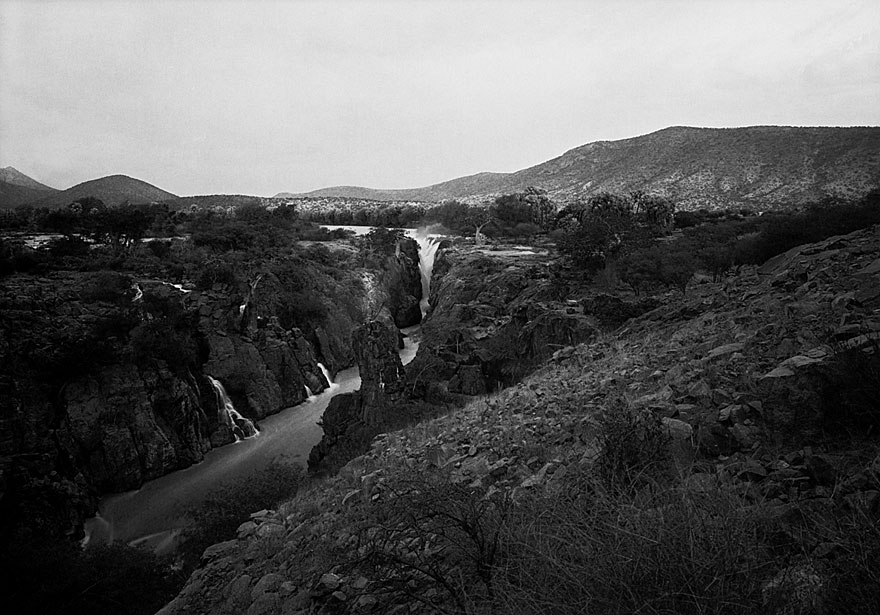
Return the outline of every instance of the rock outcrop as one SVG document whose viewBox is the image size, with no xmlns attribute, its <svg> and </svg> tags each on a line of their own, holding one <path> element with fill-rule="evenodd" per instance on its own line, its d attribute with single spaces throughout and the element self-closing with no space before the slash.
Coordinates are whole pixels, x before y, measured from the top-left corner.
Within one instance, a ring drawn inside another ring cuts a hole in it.
<svg viewBox="0 0 880 615">
<path fill-rule="evenodd" d="M 315 470 L 324 458 L 331 453 L 334 447 L 343 445 L 348 440 L 356 440 L 362 431 L 377 427 L 387 422 L 393 413 L 400 410 L 398 404 L 405 399 L 405 374 L 398 351 L 398 333 L 381 321 L 371 321 L 357 328 L 353 335 L 354 348 L 361 377 L 361 388 L 356 392 L 338 395 L 332 398 L 321 420 L 324 433 L 321 441 L 310 452 L 308 464 L 310 469 Z"/>
<path fill-rule="evenodd" d="M 475 395 L 511 384 L 536 367 L 558 349 L 592 339 L 598 331 L 596 319 L 584 313 L 584 308 L 576 303 L 552 300 L 549 256 L 531 251 L 498 252 L 464 245 L 440 250 L 436 258 L 432 282 L 429 315 L 422 327 L 423 340 L 417 357 L 408 371 L 415 386 L 423 386 L 433 381 L 445 383 L 449 392 Z"/>
</svg>

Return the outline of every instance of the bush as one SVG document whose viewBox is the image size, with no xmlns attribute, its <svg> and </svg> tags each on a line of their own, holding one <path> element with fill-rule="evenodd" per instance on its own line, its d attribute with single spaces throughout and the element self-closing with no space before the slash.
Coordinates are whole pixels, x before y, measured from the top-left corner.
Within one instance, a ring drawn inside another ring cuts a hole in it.
<svg viewBox="0 0 880 615">
<path fill-rule="evenodd" d="M 46 248 L 53 258 L 58 258 L 74 256 L 85 256 L 89 254 L 90 244 L 81 238 L 72 236 L 66 236 L 51 240 L 46 246 Z"/>
<path fill-rule="evenodd" d="M 82 287 L 81 296 L 84 301 L 102 301 L 114 303 L 130 299 L 129 295 L 134 296 L 131 277 L 121 273 L 110 271 L 100 271 L 88 275 Z"/>
<path fill-rule="evenodd" d="M 188 569 L 194 568 L 205 549 L 211 545 L 233 538 L 239 525 L 248 520 L 251 513 L 263 509 L 273 509 L 296 494 L 303 482 L 303 472 L 300 467 L 277 459 L 260 472 L 222 488 L 208 496 L 206 500 L 188 512 L 190 524 L 184 532 L 181 549 Z"/>
<path fill-rule="evenodd" d="M 511 502 L 504 498 L 485 498 L 480 491 L 450 482 L 441 476 L 404 476 L 398 480 L 393 494 L 378 505 L 374 518 L 368 519 L 360 532 L 364 555 L 359 563 L 367 568 L 377 587 L 375 592 L 383 597 L 385 607 L 415 601 L 421 602 L 426 612 L 434 611 L 433 605 L 441 602 L 455 604 L 455 612 L 470 612 L 475 602 L 495 602 L 495 575 L 501 547 L 500 536 Z"/>
<path fill-rule="evenodd" d="M 210 290 L 214 284 L 220 284 L 229 286 L 233 288 L 237 287 L 239 283 L 239 278 L 233 265 L 220 262 L 222 263 L 213 263 L 206 266 L 198 273 L 195 281 L 196 287 L 200 290 Z"/>
<path fill-rule="evenodd" d="M 130 333 L 130 343 L 133 361 L 140 366 L 148 366 L 155 360 L 164 361 L 172 371 L 178 374 L 184 374 L 199 363 L 198 345 L 191 333 L 192 329 L 187 326 L 186 319 L 162 316 L 141 323 Z"/>
<path fill-rule="evenodd" d="M 600 424 L 600 450 L 597 466 L 598 474 L 608 489 L 628 489 L 633 486 L 651 483 L 669 478 L 670 462 L 668 440 L 663 431 L 660 418 L 652 412 L 633 408 L 629 404 L 623 397 L 611 397 L 599 418 Z"/>
<path fill-rule="evenodd" d="M 279 322 L 284 329 L 301 328 L 308 323 L 323 320 L 327 315 L 327 307 L 310 291 L 285 292 L 281 298 L 281 306 L 279 310 Z"/>
</svg>

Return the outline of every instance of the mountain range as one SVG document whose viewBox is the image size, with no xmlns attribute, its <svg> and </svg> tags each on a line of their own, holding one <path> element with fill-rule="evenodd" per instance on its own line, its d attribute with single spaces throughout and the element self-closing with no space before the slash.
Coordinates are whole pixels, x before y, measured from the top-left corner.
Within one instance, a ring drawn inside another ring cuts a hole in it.
<svg viewBox="0 0 880 615">
<path fill-rule="evenodd" d="M 740 128 L 712 128 L 672 127 L 638 137 L 614 141 L 599 141 L 579 146 L 549 161 L 512 173 L 479 173 L 420 188 L 383 190 L 352 186 L 337 186 L 305 193 L 282 192 L 274 196 L 289 198 L 343 198 L 385 201 L 443 201 L 451 198 L 476 203 L 531 186 L 543 188 L 558 202 L 603 192 L 626 193 L 638 190 L 669 197 L 682 209 L 715 208 L 745 206 L 763 211 L 817 200 L 828 196 L 854 199 L 880 186 L 880 127 L 853 127 L 849 128 L 758 126 Z M 38 207 L 58 207 L 91 195 L 110 205 L 172 200 L 177 196 L 143 181 L 119 174 L 88 181 L 59 192 L 10 167 L 0 169 L 0 209 L 26 204 Z"/>
<path fill-rule="evenodd" d="M 780 205 L 813 201 L 827 196 L 856 197 L 880 186 L 880 127 L 843 128 L 757 126 L 741 128 L 712 128 L 672 127 L 630 139 L 594 142 L 573 149 L 556 158 L 513 173 L 480 173 L 421 188 L 386 190 L 347 186 L 338 186 L 300 194 L 280 193 L 279 197 L 342 197 L 383 200 L 441 201 L 447 199 L 480 200 L 534 186 L 547 190 L 551 196 L 559 200 L 591 195 L 604 191 L 623 193 L 639 190 L 669 197 L 685 209 L 743 206 L 771 209 Z"/>
<path fill-rule="evenodd" d="M 24 204 L 42 208 L 52 208 L 66 205 L 84 197 L 96 197 L 108 205 L 117 205 L 125 203 L 138 204 L 163 201 L 177 197 L 173 194 L 141 180 L 122 175 L 113 175 L 81 183 L 62 191 L 56 190 L 42 185 L 11 167 L 7 167 L 0 183 L 0 209 L 13 207 Z M 26 181 L 42 186 L 43 189 L 26 186 Z M 16 184 L 4 178 L 8 176 L 16 179 Z M 27 200 L 20 200 L 28 196 L 32 196 Z"/>
</svg>

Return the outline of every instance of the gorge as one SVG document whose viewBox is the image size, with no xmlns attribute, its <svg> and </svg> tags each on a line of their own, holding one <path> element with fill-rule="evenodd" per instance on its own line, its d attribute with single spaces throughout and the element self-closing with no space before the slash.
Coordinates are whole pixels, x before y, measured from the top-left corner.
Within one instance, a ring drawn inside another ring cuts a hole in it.
<svg viewBox="0 0 880 615">
<path fill-rule="evenodd" d="M 233 488 L 239 482 L 260 474 L 270 466 L 304 467 L 310 451 L 322 438 L 321 420 L 333 397 L 359 390 L 361 382 L 357 366 L 338 371 L 334 380 L 325 366 L 318 362 L 318 367 L 331 385 L 315 395 L 306 383 L 307 399 L 301 403 L 261 419 L 258 426 L 238 413 L 219 379 L 207 376 L 217 395 L 218 421 L 225 424 L 234 435 L 235 443 L 210 450 L 197 464 L 147 482 L 134 491 L 107 496 L 101 500 L 97 516 L 86 521 L 84 545 L 97 545 L 117 541 L 149 546 L 159 554 L 174 551 L 179 534 L 189 522 L 188 518 L 208 496 Z M 420 304 L 426 314 L 433 262 L 440 241 L 420 229 L 406 232 L 417 240 L 422 293 Z M 419 325 L 403 330 L 403 345 L 399 354 L 403 366 L 412 361 L 418 350 Z M 239 315 L 243 316 L 261 277 L 249 286 L 247 300 L 239 306 Z M 356 229 L 362 235 L 371 229 Z"/>
</svg>

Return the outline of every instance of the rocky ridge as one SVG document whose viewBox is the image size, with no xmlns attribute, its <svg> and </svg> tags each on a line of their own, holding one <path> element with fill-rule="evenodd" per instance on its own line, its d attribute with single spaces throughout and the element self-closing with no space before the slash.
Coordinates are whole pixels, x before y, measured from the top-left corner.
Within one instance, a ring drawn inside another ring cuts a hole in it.
<svg viewBox="0 0 880 615">
<path fill-rule="evenodd" d="M 441 201 L 447 199 L 461 199 L 476 202 L 491 200 L 492 196 L 520 191 L 530 186 L 544 188 L 555 200 L 588 196 L 601 192 L 624 193 L 639 190 L 671 198 L 683 209 L 753 207 L 763 210 L 820 199 L 826 196 L 857 198 L 878 186 L 880 167 L 880 129 L 873 127 L 836 128 L 820 127 L 755 126 L 736 128 L 706 128 L 675 126 L 644 135 L 615 141 L 598 141 L 577 147 L 556 158 L 513 173 L 480 173 L 421 188 L 393 190 L 378 190 L 356 187 L 334 187 L 298 195 L 305 197 L 338 197 L 385 200 Z"/>
<path fill-rule="evenodd" d="M 421 552 L 422 543 L 408 533 L 384 534 L 379 526 L 358 526 L 357 522 L 401 496 L 405 476 L 435 477 L 491 499 L 503 496 L 515 500 L 568 487 L 571 479 L 593 471 L 602 451 L 600 413 L 613 400 L 659 421 L 685 491 L 733 494 L 745 512 L 759 507 L 769 536 L 783 536 L 803 553 L 802 559 L 764 573 L 760 593 L 768 609 L 781 594 L 784 604 L 772 611 L 822 613 L 827 577 L 844 545 L 815 539 L 807 529 L 818 520 L 850 509 L 875 518 L 880 512 L 880 451 L 875 442 L 853 454 L 817 436 L 830 410 L 822 405 L 829 379 L 839 378 L 840 356 L 851 350 L 876 366 L 880 329 L 880 227 L 794 249 L 757 269 L 746 269 L 722 284 L 700 284 L 684 300 L 669 302 L 631 321 L 621 332 L 558 351 L 546 367 L 499 394 L 478 399 L 456 413 L 410 429 L 377 437 L 368 453 L 350 462 L 336 477 L 319 484 L 276 511 L 260 511 L 239 528 L 237 537 L 210 548 L 182 593 L 160 612 L 266 614 L 419 612 L 444 600 L 434 588 L 411 594 L 407 602 L 389 602 L 387 579 L 372 576 L 361 555 L 378 533 L 400 557 L 442 562 L 443 552 Z"/>
</svg>

